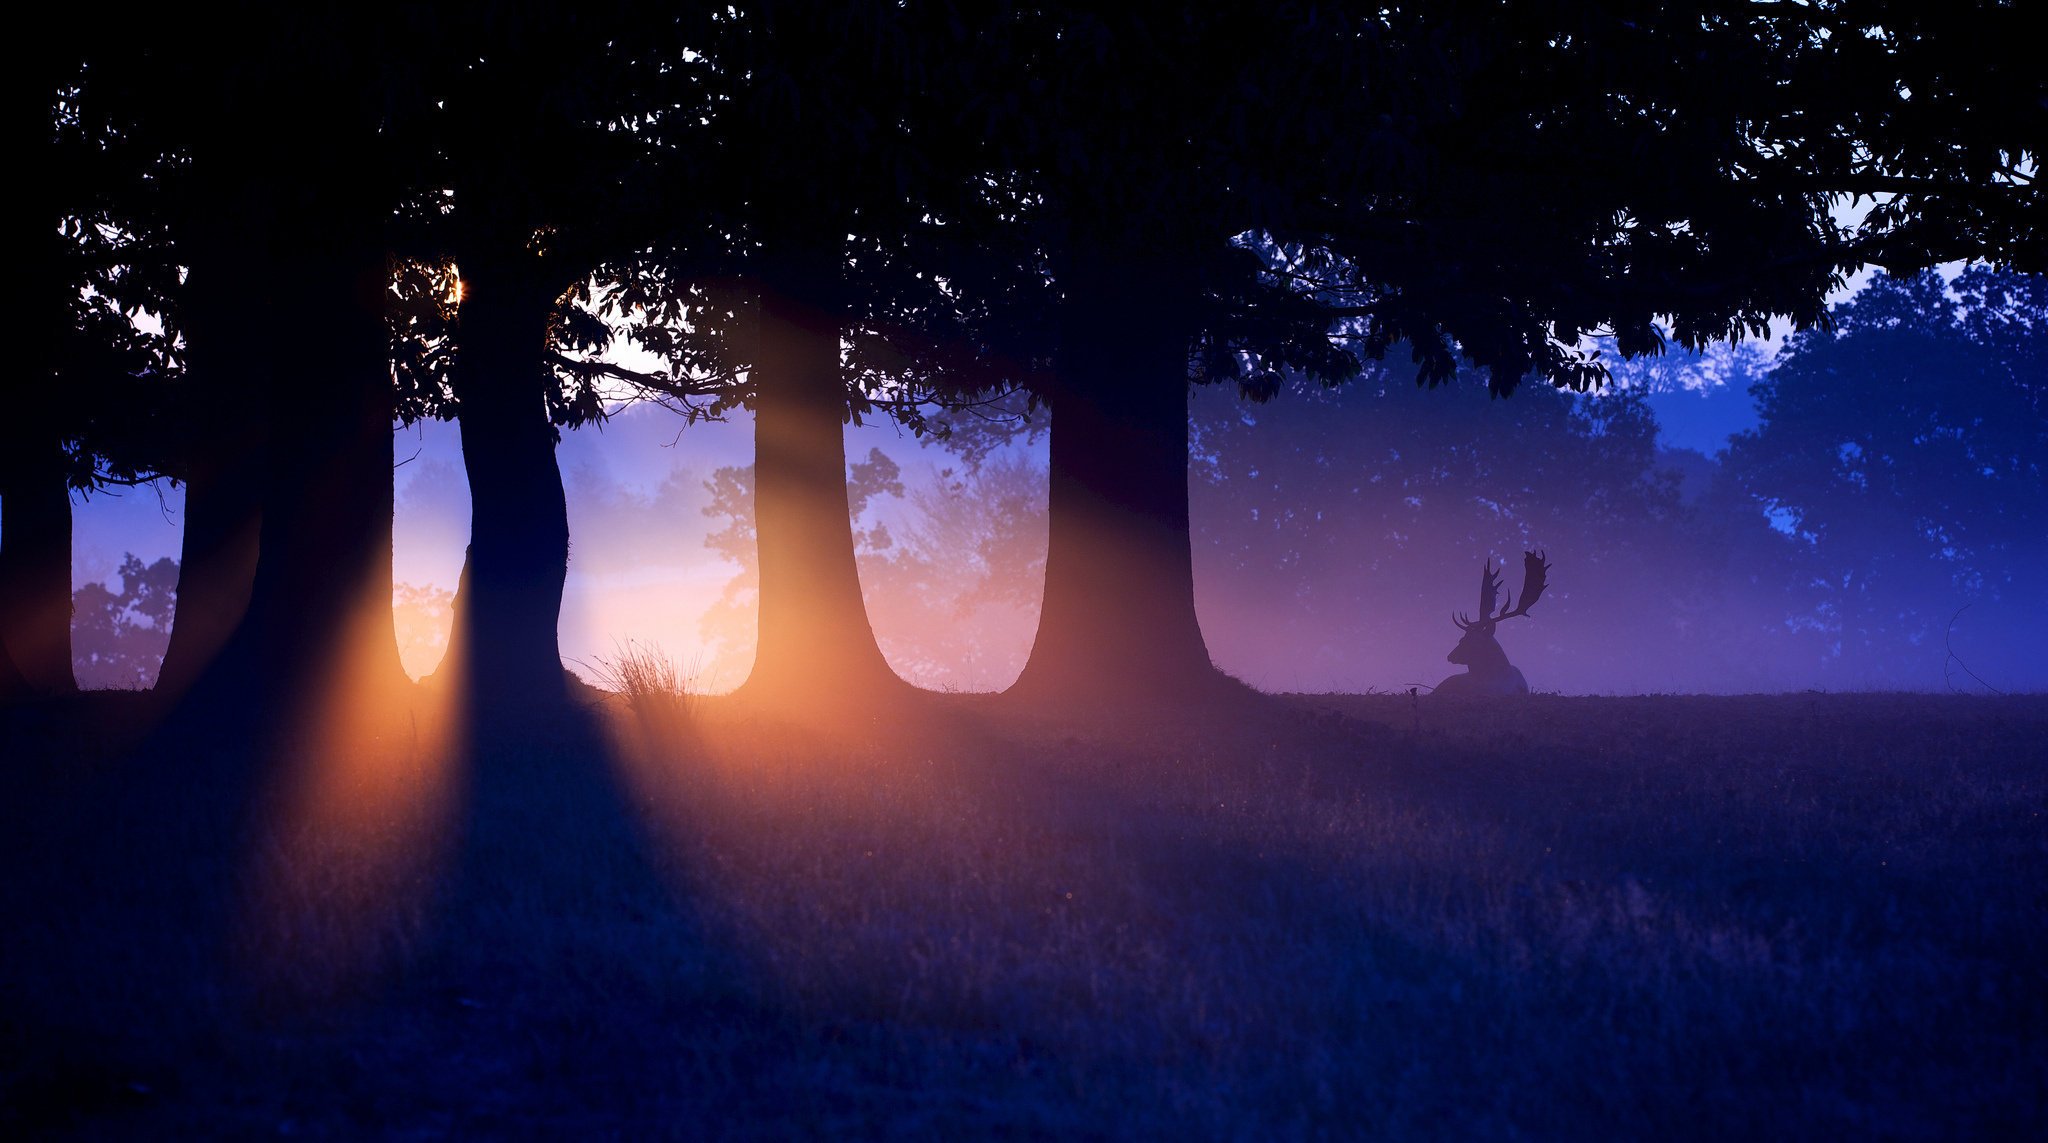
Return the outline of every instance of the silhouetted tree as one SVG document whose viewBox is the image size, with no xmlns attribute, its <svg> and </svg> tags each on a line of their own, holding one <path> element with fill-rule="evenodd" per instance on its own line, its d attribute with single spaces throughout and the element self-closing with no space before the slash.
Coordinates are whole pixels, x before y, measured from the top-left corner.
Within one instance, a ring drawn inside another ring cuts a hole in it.
<svg viewBox="0 0 2048 1143">
<path fill-rule="evenodd" d="M 1351 370 L 1350 358 L 1320 338 L 1322 321 L 1283 284 L 1261 275 L 1261 258 L 1235 238 L 1278 222 L 1293 194 L 1306 192 L 1335 122 L 1313 97 L 1338 85 L 1357 26 L 1339 12 L 1324 24 L 1244 9 L 1189 11 L 1158 6 L 1057 6 L 1001 10 L 983 36 L 1005 69 L 985 99 L 991 187 L 1008 205 L 1009 250 L 1051 290 L 1018 290 L 1000 315 L 1025 327 L 1009 344 L 1044 340 L 1053 362 L 1035 389 L 1051 410 L 1050 517 L 1044 598 L 1034 650 L 1015 690 L 1035 697 L 1091 699 L 1203 689 L 1215 682 L 1193 609 L 1186 508 L 1186 388 L 1191 362 L 1221 378 L 1265 373 L 1273 359 L 1335 379 Z"/>
<path fill-rule="evenodd" d="M 1755 391 L 1763 424 L 1732 442 L 1728 464 L 1737 485 L 1754 502 L 1778 514 L 1797 544 L 1812 625 L 1828 639 L 1828 676 L 1859 684 L 1927 686 L 1940 676 L 1942 628 L 1961 605 L 1972 602 L 2029 613 L 2036 609 L 2039 572 L 2048 556 L 2048 297 L 2044 279 L 1973 267 L 1948 287 L 1934 270 L 1903 279 L 1881 275 L 1835 310 L 1833 331 L 1801 334 Z M 2024 661 L 1999 667 L 2027 671 Z"/>
<path fill-rule="evenodd" d="M 568 541 L 555 431 L 600 414 L 603 376 L 700 397 L 685 375 L 748 380 L 712 399 L 751 402 L 757 417 L 761 651 L 751 689 L 785 698 L 881 696 L 896 688 L 863 611 L 842 435 L 846 419 L 884 412 L 917 423 L 920 396 L 967 400 L 1024 377 L 1054 413 L 1044 613 L 1019 693 L 1047 699 L 1180 695 L 1217 690 L 1194 605 L 1187 492 L 1189 380 L 1273 396 L 1285 372 L 1333 383 L 1404 344 L 1432 384 L 1470 361 L 1503 393 L 1529 376 L 1580 387 L 1603 375 L 1585 339 L 1604 330 L 1624 356 L 1656 351 L 1665 335 L 1694 348 L 1785 316 L 1811 324 L 1843 270 L 1867 260 L 1903 272 L 1961 256 L 2043 268 L 2038 162 L 2045 88 L 2011 5 L 1963 0 L 1926 14 L 1887 0 L 1670 8 L 1634 16 L 1479 0 L 1413 8 L 1316 3 L 1283 10 L 944 3 L 884 7 L 783 3 L 672 13 L 651 6 L 223 7 L 150 13 L 92 40 L 37 32 L 19 150 L 57 173 L 22 216 L 38 326 L 60 331 L 27 359 L 0 462 L 7 525 L 0 557 L 0 688 L 62 688 L 60 494 L 110 474 L 172 471 L 189 483 L 180 613 L 164 676 L 282 693 L 351 625 L 365 674 L 401 681 L 389 612 L 391 417 L 458 411 L 476 508 L 461 639 L 499 697 L 549 693 L 561 680 L 555 634 Z M 72 380 L 169 376 L 178 340 L 190 350 L 177 433 L 136 403 L 100 419 L 66 420 Z M 672 362 L 669 377 L 635 377 L 589 359 L 637 306 L 636 338 Z M 1829 214 L 1844 194 L 1889 196 L 1851 229 Z M 399 324 L 396 393 L 387 318 L 397 280 L 410 308 Z M 135 340 L 145 308 L 169 323 L 159 343 Z"/>
<path fill-rule="evenodd" d="M 87 583 L 74 594 L 73 621 L 76 667 L 81 686 L 106 689 L 145 689 L 155 684 L 174 619 L 178 570 L 176 561 L 164 557 L 147 566 L 131 553 L 125 555 L 117 573 L 122 584 L 117 592 L 107 584 Z"/>
<path fill-rule="evenodd" d="M 715 19 L 705 45 L 714 93 L 703 139 L 685 123 L 677 170 L 678 194 L 713 211 L 716 234 L 675 250 L 678 281 L 713 273 L 726 301 L 693 312 L 700 337 L 664 345 L 672 360 L 705 372 L 746 375 L 731 397 L 753 409 L 757 447 L 752 494 L 759 578 L 757 651 L 744 691 L 751 699 L 803 710 L 862 703 L 904 690 L 879 650 L 864 605 L 855 557 L 843 432 L 848 420 L 880 413 L 919 423 L 919 397 L 941 387 L 969 393 L 990 385 L 981 347 L 964 344 L 959 290 L 944 286 L 938 260 L 984 234 L 961 225 L 970 172 L 955 163 L 963 123 L 948 82 L 974 53 L 973 34 L 942 5 L 887 8 L 806 3 L 755 4 Z"/>
<path fill-rule="evenodd" d="M 566 501 L 555 452 L 559 429 L 602 418 L 598 372 L 578 357 L 608 347 L 612 330 L 577 302 L 589 300 L 591 275 L 639 240 L 631 227 L 657 225 L 631 209 L 633 167 L 645 150 L 631 129 L 638 107 L 654 105 L 663 91 L 632 89 L 644 76 L 622 44 L 644 49 L 653 25 L 634 21 L 634 5 L 443 5 L 434 15 L 434 106 L 427 132 L 436 161 L 424 174 L 411 212 L 421 233 L 415 252 L 451 269 L 440 275 L 415 266 L 404 286 L 411 305 L 429 320 L 398 330 L 400 375 L 410 389 L 446 389 L 429 411 L 458 420 L 473 509 L 470 542 L 457 595 L 452 665 L 480 702 L 501 709 L 560 697 L 563 679 L 557 632 L 570 540 Z M 419 348 L 438 341 L 438 355 Z"/>
<path fill-rule="evenodd" d="M 176 313 L 190 349 L 190 401 L 199 430 L 181 444 L 188 505 L 179 618 L 166 658 L 164 681 L 175 688 L 211 678 L 210 693 L 259 711 L 329 669 L 346 637 L 354 683 L 389 688 L 403 685 L 388 606 L 390 567 L 392 390 L 383 325 L 391 222 L 399 188 L 393 145 L 403 135 L 416 58 L 389 46 L 409 43 L 403 13 L 355 8 L 233 5 L 196 12 L 153 13 L 141 22 L 140 48 L 117 69 L 137 132 L 178 160 L 166 180 L 168 228 L 187 272 Z"/>
<path fill-rule="evenodd" d="M 710 500 L 702 509 L 704 515 L 726 522 L 705 537 L 705 546 L 735 565 L 738 570 L 700 621 L 701 631 L 727 655 L 754 638 L 758 659 L 759 613 L 762 603 L 759 529 L 756 508 L 757 465 L 720 467 L 704 485 Z M 876 498 L 901 496 L 904 492 L 897 463 L 878 450 L 871 450 L 866 459 L 849 465 L 842 495 L 848 506 L 849 521 L 858 519 Z M 862 555 L 890 546 L 891 541 L 885 525 L 855 530 L 849 523 L 850 550 Z"/>
</svg>

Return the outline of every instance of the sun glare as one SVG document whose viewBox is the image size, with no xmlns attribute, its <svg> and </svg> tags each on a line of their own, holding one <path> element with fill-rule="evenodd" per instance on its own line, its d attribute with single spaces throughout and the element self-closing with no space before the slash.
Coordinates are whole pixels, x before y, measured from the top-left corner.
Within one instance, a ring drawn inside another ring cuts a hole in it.
<svg viewBox="0 0 2048 1143">
<path fill-rule="evenodd" d="M 389 636 L 376 609 L 390 610 L 389 591 L 366 590 L 327 667 L 313 676 L 305 698 L 276 745 L 276 776 L 264 802 L 242 933 L 249 970 L 263 979 L 286 973 L 335 987 L 379 970 L 399 935 L 415 924 L 447 855 L 456 784 L 457 720 L 444 702 L 410 697 L 393 689 L 380 656 Z"/>
</svg>

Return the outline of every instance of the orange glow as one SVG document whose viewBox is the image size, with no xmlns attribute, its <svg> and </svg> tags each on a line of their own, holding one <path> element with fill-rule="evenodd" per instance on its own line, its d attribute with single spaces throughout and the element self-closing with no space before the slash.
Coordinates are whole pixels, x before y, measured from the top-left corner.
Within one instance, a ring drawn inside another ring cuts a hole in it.
<svg viewBox="0 0 2048 1143">
<path fill-rule="evenodd" d="M 243 949 L 259 979 L 288 979 L 330 990 L 375 974 L 420 921 L 432 886 L 449 853 L 450 823 L 456 802 L 456 720 L 444 702 L 392 689 L 383 674 L 389 633 L 375 609 L 391 607 L 388 585 L 366 591 L 329 664 L 313 676 L 313 686 L 275 748 L 276 775 L 265 798 L 242 927 Z"/>
</svg>

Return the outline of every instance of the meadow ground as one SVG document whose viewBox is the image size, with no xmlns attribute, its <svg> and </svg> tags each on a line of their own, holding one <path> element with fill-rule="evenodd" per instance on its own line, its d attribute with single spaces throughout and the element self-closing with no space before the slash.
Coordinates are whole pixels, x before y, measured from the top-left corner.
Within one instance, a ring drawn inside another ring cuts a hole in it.
<svg viewBox="0 0 2048 1143">
<path fill-rule="evenodd" d="M 145 737 L 146 698 L 111 694 L 0 716 L 6 746 L 0 793 L 0 1133 L 81 1137 L 396 1137 L 1945 1138 L 2044 1137 L 2048 1111 L 2048 699 L 1813 694 L 1765 697 L 1557 698 L 1443 707 L 1399 697 L 1289 696 L 1230 709 L 1106 719 L 1032 717 L 985 698 L 949 696 L 828 732 L 765 720 L 713 699 L 523 728 L 513 749 L 464 750 L 408 721 L 346 751 L 292 742 L 266 764 L 195 731 Z"/>
</svg>

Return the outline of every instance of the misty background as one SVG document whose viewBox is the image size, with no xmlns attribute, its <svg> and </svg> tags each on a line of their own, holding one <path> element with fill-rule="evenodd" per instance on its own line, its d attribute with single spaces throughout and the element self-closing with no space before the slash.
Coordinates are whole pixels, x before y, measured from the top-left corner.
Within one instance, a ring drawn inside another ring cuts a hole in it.
<svg viewBox="0 0 2048 1143">
<path fill-rule="evenodd" d="M 1228 385 L 1192 389 L 1190 486 L 1198 608 L 1216 665 L 1268 691 L 1385 691 L 1432 685 L 1450 673 L 1451 612 L 1476 610 L 1481 562 L 1491 556 L 1519 595 L 1519 553 L 1541 548 L 1554 564 L 1549 591 L 1530 617 L 1503 623 L 1499 640 L 1536 690 L 1570 693 L 1739 692 L 1809 689 L 2048 690 L 2041 574 L 2048 566 L 2048 387 L 2043 372 L 2048 294 L 2038 280 L 1976 269 L 1903 281 L 1877 276 L 1836 308 L 1836 329 L 1616 364 L 1614 385 L 1586 395 L 1531 384 L 1496 400 L 1477 377 L 1422 390 L 1399 355 L 1336 390 L 1295 382 L 1268 404 L 1247 403 Z M 625 405 L 604 422 L 561 435 L 573 543 L 560 640 L 572 667 L 615 656 L 628 640 L 668 653 L 710 691 L 744 680 L 753 656 L 752 430 L 746 416 L 692 425 L 653 405 Z M 944 441 L 885 425 L 846 429 L 863 590 L 879 641 L 899 674 L 927 688 L 995 691 L 1017 677 L 1034 634 L 1045 551 L 1044 412 L 1006 428 L 971 419 Z M 150 684 L 174 608 L 182 491 L 165 483 L 76 501 L 74 652 L 83 686 Z M 444 651 L 470 514 L 455 425 L 430 421 L 398 431 L 395 604 L 407 670 L 427 674 Z"/>
</svg>

